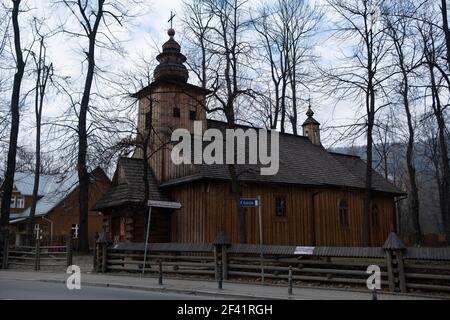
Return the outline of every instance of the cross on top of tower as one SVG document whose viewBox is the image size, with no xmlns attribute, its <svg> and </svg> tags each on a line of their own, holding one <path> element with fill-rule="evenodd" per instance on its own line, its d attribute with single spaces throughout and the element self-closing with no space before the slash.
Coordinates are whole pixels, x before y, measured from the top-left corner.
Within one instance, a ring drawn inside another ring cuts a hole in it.
<svg viewBox="0 0 450 320">
<path fill-rule="evenodd" d="M 167 21 L 170 22 L 170 29 L 173 29 L 173 20 L 176 15 L 177 14 L 174 14 L 171 10 L 171 15 L 169 20 Z"/>
</svg>

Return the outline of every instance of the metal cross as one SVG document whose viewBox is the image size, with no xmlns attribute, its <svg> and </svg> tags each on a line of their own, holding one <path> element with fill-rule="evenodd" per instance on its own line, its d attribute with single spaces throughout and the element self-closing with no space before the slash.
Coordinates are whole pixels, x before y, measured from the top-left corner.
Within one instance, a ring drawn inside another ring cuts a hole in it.
<svg viewBox="0 0 450 320">
<path fill-rule="evenodd" d="M 169 20 L 167 21 L 170 22 L 170 27 L 173 28 L 173 20 L 176 15 L 177 14 L 173 14 L 172 10 L 171 12 L 171 16 Z"/>
<path fill-rule="evenodd" d="M 34 230 L 36 234 L 36 240 L 41 240 L 42 238 L 40 226 L 39 224 L 35 224 Z"/>
<path fill-rule="evenodd" d="M 74 230 L 73 238 L 76 239 L 78 238 L 78 231 L 79 229 L 78 224 L 75 224 L 72 228 L 73 232 Z"/>
</svg>

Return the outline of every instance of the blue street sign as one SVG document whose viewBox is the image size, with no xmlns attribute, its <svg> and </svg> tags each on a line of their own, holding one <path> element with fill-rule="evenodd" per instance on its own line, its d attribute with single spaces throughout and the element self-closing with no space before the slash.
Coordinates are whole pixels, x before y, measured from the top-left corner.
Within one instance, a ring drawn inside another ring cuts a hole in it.
<svg viewBox="0 0 450 320">
<path fill-rule="evenodd" d="M 259 205 L 259 203 L 258 199 L 254 198 L 241 198 L 240 201 L 240 206 L 243 207 L 258 207 Z"/>
</svg>

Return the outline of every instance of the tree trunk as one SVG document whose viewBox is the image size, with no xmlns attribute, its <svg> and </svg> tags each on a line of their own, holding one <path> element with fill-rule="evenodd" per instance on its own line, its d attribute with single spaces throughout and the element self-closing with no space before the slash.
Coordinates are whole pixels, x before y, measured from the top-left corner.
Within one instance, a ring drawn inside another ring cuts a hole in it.
<svg viewBox="0 0 450 320">
<path fill-rule="evenodd" d="M 239 227 L 239 243 L 247 243 L 246 230 L 246 224 L 245 209 L 242 207 L 240 205 L 241 192 L 239 183 L 238 178 L 236 173 L 236 169 L 234 165 L 227 165 L 228 169 L 231 179 L 231 188 L 233 199 L 234 199 L 238 215 Z"/>
<path fill-rule="evenodd" d="M 20 92 L 25 66 L 21 47 L 20 30 L 18 18 L 19 12 L 20 0 L 13 0 L 12 20 L 14 33 L 14 44 L 16 59 L 16 72 L 14 76 L 11 100 L 11 120 L 10 137 L 5 178 L 3 185 L 3 194 L 1 204 L 0 231 L 4 232 L 5 237 L 8 237 L 9 233 L 9 229 L 10 209 L 12 192 L 13 188 L 16 163 L 17 144 L 19 131 L 20 115 Z"/>
<path fill-rule="evenodd" d="M 51 71 L 52 65 L 47 70 L 45 63 L 45 50 L 43 53 L 44 43 L 44 39 L 41 37 L 39 57 L 37 63 L 37 76 L 36 80 L 35 103 L 36 131 L 36 136 L 35 163 L 34 182 L 32 198 L 32 204 L 30 209 L 30 213 L 27 225 L 27 245 L 31 245 L 34 220 L 38 198 L 41 163 L 41 124 L 42 112 L 47 81 Z"/>
<path fill-rule="evenodd" d="M 294 64 L 291 68 L 293 69 L 289 72 L 291 72 L 291 77 L 290 75 L 291 81 L 292 101 L 292 114 L 291 121 L 293 133 L 294 135 L 298 135 L 297 124 L 298 120 L 297 107 L 296 82 L 296 77 L 295 72 L 296 74 L 295 61 Z"/>
<path fill-rule="evenodd" d="M 409 177 L 410 185 L 410 208 L 415 236 L 415 240 L 416 244 L 421 245 L 423 241 L 420 223 L 419 206 L 419 197 L 417 184 L 416 177 L 416 171 L 414 163 L 414 130 L 411 113 L 410 111 L 408 94 L 409 90 L 409 85 L 407 76 L 405 71 L 403 71 L 404 84 L 403 93 L 403 101 L 407 118 L 409 136 L 408 140 L 406 157 L 408 173 Z"/>
<path fill-rule="evenodd" d="M 79 203 L 80 207 L 79 226 L 79 251 L 84 252 L 89 252 L 88 226 L 89 184 L 89 175 L 87 167 L 87 153 L 88 149 L 87 132 L 87 114 L 89 106 L 91 88 L 94 74 L 95 62 L 94 53 L 95 55 L 95 37 L 91 36 L 89 40 L 88 66 L 84 90 L 80 106 L 78 129 L 78 138 L 79 142 L 78 151 L 78 167 L 79 189 Z"/>
<path fill-rule="evenodd" d="M 450 70 L 450 32 L 448 23 L 447 8 L 446 0 L 441 0 L 441 9 L 443 21 L 443 27 L 446 43 L 446 49 L 447 65 Z"/>
<path fill-rule="evenodd" d="M 373 129 L 375 118 L 375 94 L 373 84 L 373 74 L 371 68 L 371 56 L 369 53 L 369 78 L 366 95 L 367 121 L 366 159 L 367 160 L 366 165 L 364 201 L 363 221 L 362 236 L 362 246 L 366 247 L 370 245 L 370 216 L 372 200 L 372 173 L 373 151 Z"/>
<path fill-rule="evenodd" d="M 89 200 L 89 185 L 90 179 L 87 166 L 88 138 L 87 125 L 87 115 L 89 107 L 91 89 L 95 71 L 95 56 L 96 38 L 99 26 L 103 16 L 103 7 L 105 0 L 98 0 L 98 6 L 96 14 L 96 18 L 93 27 L 88 29 L 87 35 L 89 40 L 89 46 L 87 54 L 88 65 L 87 70 L 83 94 L 80 107 L 78 126 L 78 138 L 79 142 L 78 151 L 78 161 L 77 165 L 79 182 L 79 203 L 80 207 L 79 228 L 79 250 L 82 252 L 89 252 L 88 226 Z M 80 10 L 85 10 L 81 6 Z M 81 13 L 86 15 L 86 11 Z"/>
<path fill-rule="evenodd" d="M 442 165 L 442 176 L 440 186 L 440 203 L 442 219 L 448 243 L 450 244 L 450 198 L 449 200 L 450 192 L 450 172 L 448 150 L 446 140 L 446 131 L 445 120 L 443 116 L 442 109 L 433 68 L 433 64 L 429 63 L 429 68 L 431 83 L 431 88 L 433 100 L 433 109 L 437 124 L 438 124 L 438 140 Z"/>
</svg>

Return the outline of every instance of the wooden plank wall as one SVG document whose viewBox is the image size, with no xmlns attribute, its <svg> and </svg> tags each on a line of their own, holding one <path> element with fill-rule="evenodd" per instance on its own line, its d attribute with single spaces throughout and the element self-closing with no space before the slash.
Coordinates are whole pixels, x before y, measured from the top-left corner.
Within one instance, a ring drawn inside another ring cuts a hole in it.
<svg viewBox="0 0 450 320">
<path fill-rule="evenodd" d="M 268 244 L 284 245 L 349 246 L 361 246 L 361 238 L 363 193 L 359 191 L 318 190 L 295 186 L 277 186 L 249 184 L 243 187 L 243 197 L 249 197 L 262 196 L 264 242 Z M 172 214 L 171 225 L 171 242 L 211 242 L 215 240 L 222 224 L 225 228 L 225 232 L 232 242 L 239 242 L 239 237 L 237 210 L 231 196 L 229 187 L 227 183 L 212 182 L 200 182 L 186 187 L 176 187 L 171 189 L 170 193 L 174 199 L 182 203 L 183 207 Z M 395 213 L 393 203 L 393 198 L 378 196 L 374 201 L 378 204 L 380 219 L 379 227 L 372 228 L 371 245 L 378 246 L 383 244 L 392 228 L 395 220 Z M 246 214 L 248 243 L 259 243 L 258 214 L 257 208 L 246 208 Z M 348 227 L 342 227 L 339 222 L 338 202 L 343 198 L 347 199 L 349 207 L 349 222 Z M 275 196 L 282 196 L 286 198 L 286 208 L 287 214 L 285 218 L 275 217 Z M 312 196 L 316 191 L 315 202 L 316 240 L 315 244 L 313 235 Z"/>
<path fill-rule="evenodd" d="M 147 134 L 145 127 L 145 115 L 150 109 L 150 101 L 153 105 L 152 114 L 152 124 L 159 136 L 153 135 L 150 150 L 156 150 L 161 149 L 161 145 L 166 145 L 164 150 L 158 151 L 150 160 L 150 165 L 154 170 L 157 181 L 160 183 L 168 180 L 193 174 L 195 170 L 194 166 L 190 165 L 174 165 L 170 159 L 172 145 L 167 145 L 170 140 L 172 131 L 178 128 L 188 129 L 193 134 L 194 121 L 189 118 L 189 111 L 196 111 L 196 121 L 202 121 L 204 131 L 206 128 L 206 113 L 204 108 L 205 102 L 205 96 L 194 91 L 180 90 L 177 86 L 158 87 L 151 95 L 151 99 L 145 97 L 140 99 L 139 103 L 138 122 L 138 131 Z M 180 108 L 180 118 L 173 117 L 173 110 L 174 106 Z M 137 150 L 134 157 L 142 158 L 143 154 L 142 150 Z"/>
</svg>

